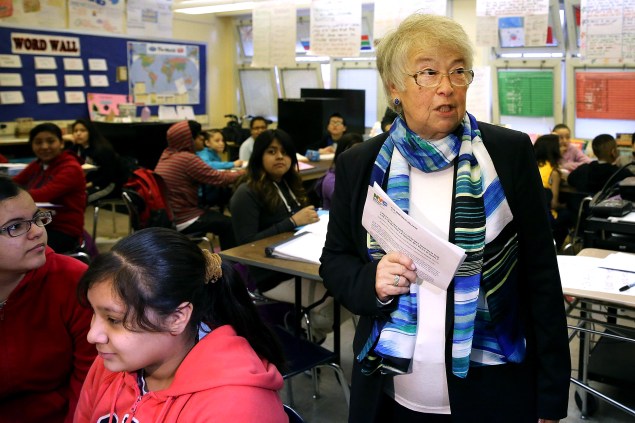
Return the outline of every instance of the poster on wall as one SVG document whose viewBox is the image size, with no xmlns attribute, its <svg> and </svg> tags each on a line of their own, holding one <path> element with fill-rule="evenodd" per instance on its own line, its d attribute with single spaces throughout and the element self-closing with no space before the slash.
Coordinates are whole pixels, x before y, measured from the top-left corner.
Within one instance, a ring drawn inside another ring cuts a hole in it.
<svg viewBox="0 0 635 423">
<path fill-rule="evenodd" d="M 10 0 L 2 0 L 0 3 L 0 24 L 16 24 L 22 26 L 36 28 L 67 28 L 67 4 L 65 1 L 53 0 L 24 0 L 20 2 L 13 2 Z"/>
<path fill-rule="evenodd" d="M 128 42 L 128 69 L 130 93 L 135 103 L 147 105 L 180 104 L 200 104 L 200 67 L 199 46 L 191 45 L 166 44 L 143 42 Z"/>
<path fill-rule="evenodd" d="M 97 31 L 108 33 L 120 34 L 125 32 L 125 13 L 124 2 L 120 0 L 69 0 L 69 29 Z"/>
</svg>

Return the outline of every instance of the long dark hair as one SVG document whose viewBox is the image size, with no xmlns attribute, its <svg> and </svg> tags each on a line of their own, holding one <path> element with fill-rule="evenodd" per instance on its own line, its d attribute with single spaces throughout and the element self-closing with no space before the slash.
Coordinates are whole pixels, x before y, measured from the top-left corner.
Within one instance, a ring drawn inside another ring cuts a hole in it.
<svg viewBox="0 0 635 423">
<path fill-rule="evenodd" d="M 76 119 L 71 126 L 72 130 L 74 131 L 75 126 L 79 124 L 83 125 L 87 129 L 88 135 L 88 146 L 94 148 L 107 148 L 112 149 L 112 146 L 108 140 L 101 134 L 90 120 L 84 119 Z"/>
<path fill-rule="evenodd" d="M 193 308 L 187 331 L 192 340 L 196 338 L 201 322 L 213 329 L 226 324 L 231 325 L 239 336 L 243 336 L 257 353 L 280 369 L 284 369 L 284 356 L 275 336 L 261 320 L 249 295 L 245 284 L 232 266 L 223 261 L 221 278 L 214 282 L 206 280 L 206 259 L 201 249 L 184 235 L 172 229 L 153 227 L 136 232 L 115 244 L 111 250 L 96 257 L 79 282 L 77 293 L 81 304 L 88 305 L 88 291 L 93 285 L 111 280 L 114 293 L 125 302 L 126 309 L 123 321 L 126 329 L 159 332 L 166 330 L 161 324 L 162 320 L 171 314 L 184 302 L 192 303 Z M 160 318 L 158 323 L 148 317 L 148 310 L 154 311 Z"/>
<path fill-rule="evenodd" d="M 264 169 L 263 164 L 263 157 L 267 149 L 274 140 L 278 141 L 291 160 L 291 165 L 289 170 L 283 175 L 282 179 L 286 182 L 298 201 L 302 207 L 308 205 L 309 201 L 300 176 L 297 169 L 298 165 L 296 153 L 296 149 L 290 136 L 284 131 L 280 129 L 268 130 L 263 132 L 255 139 L 252 154 L 248 163 L 246 181 L 248 185 L 253 191 L 257 193 L 270 211 L 274 210 L 280 205 L 281 200 L 274 185 Z"/>
<path fill-rule="evenodd" d="M 548 162 L 555 170 L 558 170 L 558 162 L 561 158 L 559 142 L 559 136 L 554 134 L 547 134 L 539 137 L 534 144 L 535 157 L 538 164 L 541 165 Z"/>
</svg>

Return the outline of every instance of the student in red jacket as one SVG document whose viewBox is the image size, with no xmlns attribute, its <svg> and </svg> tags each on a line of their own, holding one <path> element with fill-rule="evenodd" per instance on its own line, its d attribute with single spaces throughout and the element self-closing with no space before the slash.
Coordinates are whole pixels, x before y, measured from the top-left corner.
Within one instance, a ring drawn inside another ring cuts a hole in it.
<svg viewBox="0 0 635 423">
<path fill-rule="evenodd" d="M 77 159 L 72 152 L 64 151 L 64 143 L 60 128 L 52 123 L 43 123 L 34 127 L 29 133 L 29 142 L 37 159 L 28 165 L 24 170 L 14 177 L 14 181 L 25 188 L 36 202 L 45 202 L 54 204 L 55 219 L 48 230 L 49 246 L 58 252 L 64 252 L 72 250 L 81 243 L 84 225 L 84 213 L 86 205 L 86 183 L 83 171 Z"/>
<path fill-rule="evenodd" d="M 81 300 L 90 304 L 95 313 L 87 339 L 96 345 L 99 355 L 86 378 L 75 417 L 75 423 L 134 421 L 140 423 L 167 422 L 254 422 L 275 423 L 287 421 L 278 392 L 283 387 L 283 380 L 277 368 L 283 364 L 283 355 L 271 332 L 260 320 L 243 282 L 218 255 L 200 249 L 185 236 L 171 229 L 153 227 L 139 231 L 117 243 L 111 251 L 96 258 L 80 282 L 79 291 Z"/>
<path fill-rule="evenodd" d="M 0 178 L 0 423 L 71 423 L 82 384 L 96 353 L 94 346 L 88 343 L 86 338 L 90 325 L 91 311 L 80 306 L 76 294 L 77 284 L 87 265 L 77 260 L 57 253 L 47 247 L 47 232 L 44 226 L 52 222 L 50 213 L 38 209 L 29 194 L 7 178 Z"/>
</svg>

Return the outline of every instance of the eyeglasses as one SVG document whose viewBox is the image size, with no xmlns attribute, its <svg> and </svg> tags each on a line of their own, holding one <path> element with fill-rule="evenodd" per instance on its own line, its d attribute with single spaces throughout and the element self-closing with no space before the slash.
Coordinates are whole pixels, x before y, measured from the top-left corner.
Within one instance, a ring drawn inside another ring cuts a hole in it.
<svg viewBox="0 0 635 423">
<path fill-rule="evenodd" d="M 332 121 L 328 123 L 331 125 L 336 126 L 344 126 L 344 123 L 340 121 Z"/>
<path fill-rule="evenodd" d="M 467 86 L 473 81 L 474 75 L 473 70 L 460 68 L 451 71 L 446 74 L 432 69 L 426 69 L 407 75 L 413 77 L 418 86 L 429 88 L 433 88 L 440 85 L 443 77 L 447 76 L 452 86 Z"/>
<path fill-rule="evenodd" d="M 26 234 L 30 230 L 33 223 L 34 223 L 39 227 L 43 227 L 47 225 L 52 222 L 53 218 L 51 212 L 41 212 L 36 214 L 34 218 L 29 220 L 18 221 L 0 229 L 0 234 L 5 233 L 5 232 L 11 237 L 17 237 Z"/>
</svg>

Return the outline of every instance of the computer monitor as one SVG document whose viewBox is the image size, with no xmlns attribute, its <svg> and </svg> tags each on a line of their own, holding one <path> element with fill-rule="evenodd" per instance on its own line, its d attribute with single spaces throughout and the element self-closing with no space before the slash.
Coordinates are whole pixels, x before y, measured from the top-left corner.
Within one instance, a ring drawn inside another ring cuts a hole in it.
<svg viewBox="0 0 635 423">
<path fill-rule="evenodd" d="M 341 110 L 336 110 L 336 112 L 342 115 L 346 121 L 347 132 L 355 132 L 361 134 L 365 134 L 365 91 L 354 89 L 331 89 L 309 88 L 301 88 L 301 98 L 332 98 L 341 99 L 343 103 Z M 324 133 L 328 122 L 328 115 L 322 124 Z"/>
</svg>

